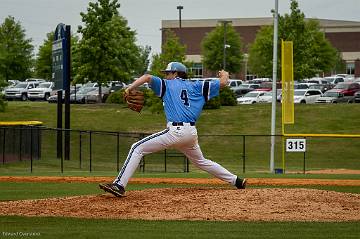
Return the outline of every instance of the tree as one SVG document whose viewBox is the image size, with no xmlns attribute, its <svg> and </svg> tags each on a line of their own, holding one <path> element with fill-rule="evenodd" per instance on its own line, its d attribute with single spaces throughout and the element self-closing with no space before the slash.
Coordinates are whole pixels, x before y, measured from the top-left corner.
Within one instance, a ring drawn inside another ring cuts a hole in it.
<svg viewBox="0 0 360 239">
<path fill-rule="evenodd" d="M 43 44 L 39 47 L 39 51 L 35 62 L 35 76 L 41 78 L 49 80 L 52 79 L 52 47 L 54 39 L 54 33 L 53 31 L 49 33 L 47 33 L 47 39 L 44 40 Z M 72 34 L 71 39 L 71 53 L 73 53 L 78 41 L 78 37 Z M 74 72 L 73 68 L 72 71 Z M 73 58 L 72 56 L 71 59 Z"/>
<path fill-rule="evenodd" d="M 224 52 L 224 47 L 226 48 L 226 70 L 232 73 L 236 73 L 240 72 L 243 59 L 243 51 L 242 53 L 243 44 L 240 36 L 234 29 L 231 24 L 226 24 L 226 45 L 224 46 L 224 35 L 225 28 L 223 24 L 218 26 L 212 31 L 206 35 L 201 44 L 203 60 L 204 67 L 210 70 L 215 71 L 219 70 L 224 68 L 223 64 Z"/>
<path fill-rule="evenodd" d="M 292 0 L 290 8 L 291 13 L 283 16 L 279 16 L 279 39 L 293 41 L 293 46 L 294 78 L 298 80 L 306 78 L 310 78 L 322 72 L 329 72 L 335 67 L 338 57 L 337 51 L 325 37 L 324 33 L 320 29 L 319 22 L 315 20 L 311 20 L 305 21 L 305 15 L 298 8 L 298 4 L 296 0 Z M 250 47 L 249 54 L 249 60 L 248 64 L 251 71 L 256 74 L 261 76 L 268 77 L 272 75 L 272 61 L 273 31 L 273 26 L 264 26 L 258 33 L 254 42 Z M 280 61 L 281 43 L 279 40 L 278 54 L 279 63 Z M 278 64 L 279 68 L 280 71 L 280 64 Z"/>
<path fill-rule="evenodd" d="M 188 67 L 191 65 L 191 62 L 186 62 L 185 57 L 186 50 L 186 46 L 181 44 L 178 37 L 176 35 L 173 31 L 169 30 L 165 31 L 166 40 L 162 46 L 162 50 L 161 54 L 157 54 L 153 55 L 151 69 L 151 73 L 155 75 L 162 76 L 164 76 L 161 70 L 164 70 L 169 62 L 173 62 L 175 61 L 180 62 L 184 64 Z"/>
<path fill-rule="evenodd" d="M 100 85 L 107 82 L 120 80 L 125 82 L 129 82 L 135 73 L 136 66 L 138 66 L 139 55 L 139 47 L 135 44 L 136 40 L 135 36 L 135 32 L 130 30 L 124 17 L 120 16 L 118 10 L 120 6 L 117 0 L 98 0 L 96 3 L 90 2 L 87 13 L 81 13 L 82 21 L 86 26 L 78 26 L 78 32 L 83 35 L 75 51 L 74 62 L 76 72 L 75 81 L 80 83 L 89 81 L 96 82 Z M 101 86 L 99 89 L 99 95 L 101 95 Z"/>
<path fill-rule="evenodd" d="M 25 31 L 21 26 L 20 22 L 15 22 L 14 17 L 8 16 L 0 27 L 0 69 L 0 74 L 4 76 L 5 82 L 12 79 L 23 80 L 31 76 L 31 69 L 33 65 L 33 47 L 31 43 L 32 39 L 25 39 Z"/>
<path fill-rule="evenodd" d="M 138 63 L 135 68 L 135 74 L 136 76 L 140 76 L 144 74 L 148 69 L 150 61 L 149 60 L 149 56 L 151 51 L 151 47 L 149 46 L 141 47 L 140 45 L 139 50 L 139 54 L 140 52 Z"/>
<path fill-rule="evenodd" d="M 52 46 L 54 39 L 54 32 L 51 32 L 47 34 L 47 39 L 45 39 L 43 43 L 39 48 L 39 50 L 35 64 L 35 76 L 40 78 L 49 80 L 52 79 Z"/>
</svg>

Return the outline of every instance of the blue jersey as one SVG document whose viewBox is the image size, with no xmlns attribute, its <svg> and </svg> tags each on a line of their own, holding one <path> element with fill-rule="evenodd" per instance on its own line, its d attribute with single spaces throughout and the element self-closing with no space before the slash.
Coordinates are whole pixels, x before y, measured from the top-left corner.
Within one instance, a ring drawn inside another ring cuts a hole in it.
<svg viewBox="0 0 360 239">
<path fill-rule="evenodd" d="M 207 100 L 219 95 L 220 84 L 220 80 L 204 81 L 192 81 L 176 78 L 171 80 L 161 79 L 153 75 L 150 86 L 157 96 L 162 98 L 164 105 L 164 109 L 167 121 L 168 122 L 196 122 L 199 117 L 203 107 Z"/>
</svg>

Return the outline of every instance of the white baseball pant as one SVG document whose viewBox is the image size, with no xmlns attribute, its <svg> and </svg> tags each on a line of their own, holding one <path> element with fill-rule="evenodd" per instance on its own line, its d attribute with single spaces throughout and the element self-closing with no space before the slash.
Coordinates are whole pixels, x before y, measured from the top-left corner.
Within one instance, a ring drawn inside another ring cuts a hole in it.
<svg viewBox="0 0 360 239">
<path fill-rule="evenodd" d="M 181 152 L 194 164 L 199 168 L 222 180 L 231 184 L 231 185 L 235 185 L 237 176 L 233 174 L 217 163 L 207 159 L 203 155 L 198 142 L 197 130 L 195 126 L 192 126 L 188 123 L 183 123 L 183 126 L 173 126 L 171 121 L 169 122 L 166 129 L 160 132 L 148 136 L 133 144 L 125 161 L 123 166 L 114 182 L 124 187 L 124 189 L 127 185 L 129 180 L 134 173 L 140 162 L 143 156 L 152 153 L 169 148 L 175 148 Z"/>
</svg>

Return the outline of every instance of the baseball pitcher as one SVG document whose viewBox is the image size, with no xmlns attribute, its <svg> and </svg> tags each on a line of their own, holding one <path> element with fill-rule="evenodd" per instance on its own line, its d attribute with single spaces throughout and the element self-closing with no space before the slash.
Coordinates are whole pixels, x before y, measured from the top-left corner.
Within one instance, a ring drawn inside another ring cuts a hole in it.
<svg viewBox="0 0 360 239">
<path fill-rule="evenodd" d="M 129 180 L 135 171 L 143 156 L 155 152 L 169 148 L 175 148 L 181 152 L 194 164 L 201 169 L 224 181 L 241 189 L 246 188 L 246 179 L 242 179 L 233 174 L 217 163 L 205 158 L 198 143 L 196 124 L 205 103 L 212 98 L 219 95 L 219 90 L 227 85 L 229 77 L 229 73 L 223 70 L 219 72 L 219 79 L 210 81 L 196 81 L 194 82 L 187 80 L 187 69 L 182 63 L 176 62 L 170 62 L 164 72 L 166 76 L 164 80 L 156 76 L 146 74 L 136 80 L 130 87 L 126 89 L 124 97 L 126 101 L 133 102 L 130 95 L 137 95 L 131 93 L 139 86 L 147 82 L 155 94 L 163 100 L 167 124 L 166 129 L 142 139 L 132 145 L 122 168 L 113 183 L 103 184 L 99 185 L 101 189 L 118 197 L 125 196 L 125 189 Z M 135 107 L 137 112 L 137 109 L 142 107 Z"/>
</svg>

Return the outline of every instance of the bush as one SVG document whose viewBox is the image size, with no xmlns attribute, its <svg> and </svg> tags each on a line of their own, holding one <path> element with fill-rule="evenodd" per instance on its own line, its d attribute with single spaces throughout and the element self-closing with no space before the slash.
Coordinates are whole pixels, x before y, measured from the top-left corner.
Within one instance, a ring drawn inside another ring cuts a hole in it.
<svg viewBox="0 0 360 239">
<path fill-rule="evenodd" d="M 154 113 L 159 113 L 163 111 L 163 103 L 161 99 L 155 95 L 155 94 L 152 90 L 148 89 L 144 90 L 145 97 L 145 101 L 144 106 L 148 107 L 151 112 Z"/>
<path fill-rule="evenodd" d="M 219 96 L 218 96 L 216 97 L 215 97 L 210 100 L 204 105 L 203 109 L 219 109 L 221 105 L 221 101 Z"/>
<path fill-rule="evenodd" d="M 120 89 L 122 90 L 119 90 L 110 94 L 107 98 L 106 101 L 106 103 L 111 103 L 124 104 L 125 102 L 123 100 L 124 89 Z"/>
<path fill-rule="evenodd" d="M 0 112 L 4 112 L 6 108 L 7 104 L 7 102 L 5 100 L 4 94 L 3 96 L 0 92 Z"/>
<path fill-rule="evenodd" d="M 226 87 L 220 90 L 220 99 L 221 105 L 226 106 L 233 106 L 237 105 L 236 97 L 234 93 L 230 88 L 226 86 Z"/>
</svg>

